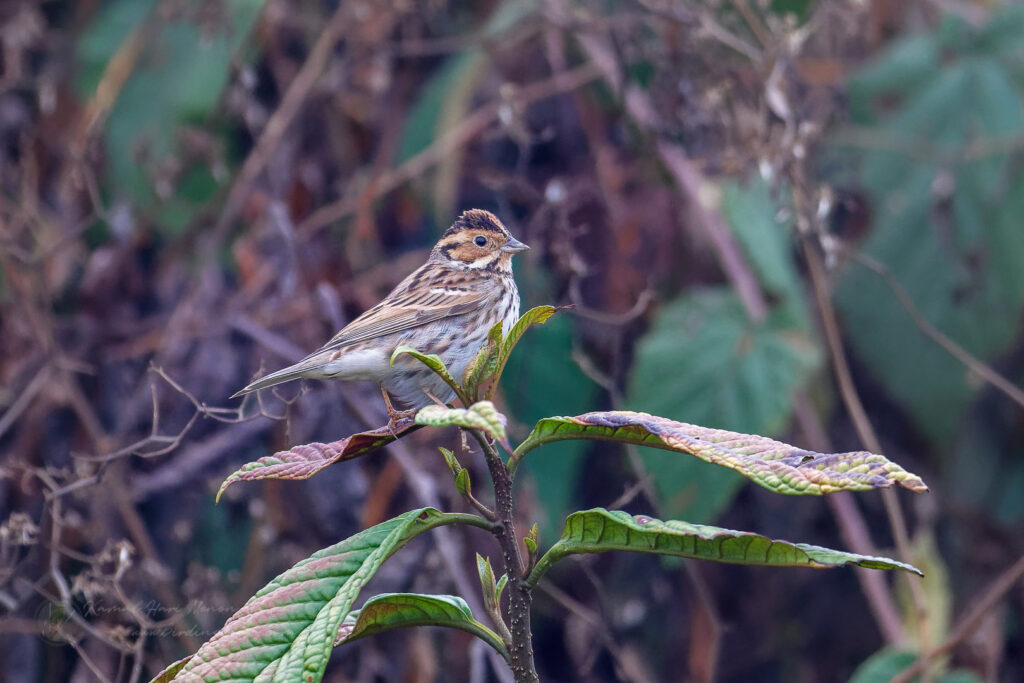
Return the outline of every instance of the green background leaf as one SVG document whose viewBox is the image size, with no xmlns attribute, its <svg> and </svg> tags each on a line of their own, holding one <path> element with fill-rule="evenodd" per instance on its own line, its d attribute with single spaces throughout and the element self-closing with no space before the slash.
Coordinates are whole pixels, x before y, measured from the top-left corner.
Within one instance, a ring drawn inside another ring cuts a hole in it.
<svg viewBox="0 0 1024 683">
<path fill-rule="evenodd" d="M 994 48 L 1007 39 L 1004 26 L 1022 21 L 1020 6 L 996 14 L 987 28 L 974 29 L 950 18 L 933 34 L 904 39 L 850 81 L 850 94 L 860 124 L 873 126 L 882 146 L 853 149 L 854 158 L 860 162 L 859 180 L 875 209 L 875 227 L 862 249 L 887 266 L 924 316 L 967 350 L 989 361 L 999 356 L 1020 334 L 1019 320 L 1024 309 L 1024 272 L 1019 265 L 1024 243 L 1019 217 L 1024 209 L 1024 172 L 1011 156 L 1009 146 L 998 143 L 1024 134 L 1024 85 L 1014 61 Z M 837 302 L 854 350 L 867 363 L 886 390 L 906 408 L 921 430 L 938 445 L 951 441 L 979 385 L 954 358 L 918 331 L 885 284 L 875 274 L 849 266 L 837 290 Z M 945 223 L 934 219 L 939 213 L 949 217 Z M 885 107 L 896 97 L 896 107 Z"/>
</svg>

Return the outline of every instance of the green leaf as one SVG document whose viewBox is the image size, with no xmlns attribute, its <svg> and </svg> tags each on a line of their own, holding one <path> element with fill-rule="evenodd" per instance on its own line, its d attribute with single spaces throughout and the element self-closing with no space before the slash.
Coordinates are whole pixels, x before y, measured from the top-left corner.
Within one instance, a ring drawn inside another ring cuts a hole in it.
<svg viewBox="0 0 1024 683">
<path fill-rule="evenodd" d="M 559 309 L 546 305 L 533 308 L 520 316 L 507 335 L 503 336 L 498 351 L 496 365 L 492 373 L 494 382 L 488 389 L 485 396 L 488 400 L 492 400 L 499 381 L 512 351 L 529 328 L 534 325 L 543 324 Z"/>
<path fill-rule="evenodd" d="M 510 330 L 508 334 L 503 336 L 501 346 L 501 357 L 506 360 L 510 356 L 511 352 L 528 329 L 534 325 L 543 324 L 560 309 L 549 305 L 542 305 L 530 309 L 519 317 Z"/>
<path fill-rule="evenodd" d="M 455 486 L 460 495 L 466 496 L 471 494 L 471 484 L 468 470 L 462 468 L 455 477 Z"/>
<path fill-rule="evenodd" d="M 787 15 L 795 15 L 801 25 L 806 21 L 815 5 L 814 0 L 771 0 L 770 5 L 771 11 L 781 18 Z"/>
<path fill-rule="evenodd" d="M 458 461 L 451 450 L 443 447 L 438 447 L 447 464 L 453 476 L 457 476 L 464 469 Z"/>
<path fill-rule="evenodd" d="M 762 323 L 751 322 L 736 295 L 723 287 L 688 294 L 664 306 L 647 334 L 638 341 L 625 403 L 639 410 L 683 421 L 742 432 L 772 435 L 781 431 L 792 413 L 792 394 L 807 382 L 819 359 L 817 349 L 808 334 L 792 323 L 793 314 L 783 311 L 772 312 Z M 695 461 L 664 457 L 646 458 L 645 467 L 652 475 L 666 514 L 685 516 L 696 521 L 710 521 L 721 512 L 738 490 L 741 480 L 728 472 L 705 467 Z"/>
<path fill-rule="evenodd" d="M 885 648 L 864 661 L 856 670 L 848 683 L 888 683 L 907 668 L 915 664 L 919 653 L 889 648 Z M 982 679 L 972 672 L 965 670 L 958 670 L 936 675 L 932 675 L 930 679 L 936 683 L 982 683 Z M 912 679 L 912 683 L 917 683 L 922 679 L 918 676 Z"/>
<path fill-rule="evenodd" d="M 539 445 L 565 439 L 592 439 L 634 444 L 689 454 L 707 462 L 734 470 L 764 487 L 779 493 L 795 495 L 818 495 L 845 490 L 866 490 L 898 484 L 915 492 L 927 491 L 927 487 L 920 478 L 906 471 L 883 456 L 862 451 L 833 454 L 824 454 L 802 449 L 761 436 L 738 433 L 677 422 L 648 414 L 628 411 L 602 411 L 571 417 L 554 417 L 541 420 L 528 437 L 516 450 L 516 457 L 520 458 Z"/>
<path fill-rule="evenodd" d="M 99 85 L 109 62 L 132 33 L 144 25 L 157 0 L 116 0 L 99 8 L 93 20 L 80 35 L 75 46 L 78 79 L 75 84 L 78 96 L 85 99 L 93 96 Z"/>
<path fill-rule="evenodd" d="M 939 46 L 932 35 L 912 34 L 893 41 L 885 52 L 871 60 L 849 79 L 848 88 L 852 108 L 863 117 L 869 116 L 875 94 L 883 92 L 897 94 L 906 94 L 933 76 L 940 65 Z"/>
<path fill-rule="evenodd" d="M 493 377 L 498 361 L 498 351 L 500 347 L 502 336 L 502 327 L 503 323 L 499 321 L 493 325 L 489 332 L 485 343 L 474 357 L 467 365 L 462 378 L 462 385 L 467 395 L 472 400 L 476 400 L 479 396 L 479 389 L 482 384 Z"/>
<path fill-rule="evenodd" d="M 492 614 L 500 614 L 498 607 L 498 597 L 497 588 L 493 571 L 489 558 L 485 558 L 477 552 L 476 559 L 479 579 L 481 584 L 483 597 L 487 611 Z"/>
<path fill-rule="evenodd" d="M 957 484 L 945 494 L 946 505 L 953 508 L 960 507 L 986 510 L 1001 524 L 1012 526 L 1024 522 L 1024 496 L 1019 495 L 1024 489 L 1024 458 L 1020 447 L 1008 448 L 1005 436 L 1005 418 L 997 410 L 985 410 L 963 425 L 952 448 L 955 453 L 964 453 L 967 457 L 958 457 L 951 462 L 946 473 L 946 480 Z M 1019 382 L 1023 379 L 1019 373 L 1014 379 Z"/>
<path fill-rule="evenodd" d="M 480 581 L 485 593 L 489 593 L 493 596 L 495 589 L 495 579 L 492 566 L 490 562 L 489 558 L 485 558 L 477 552 L 476 557 L 476 562 Z"/>
<path fill-rule="evenodd" d="M 539 528 L 538 525 L 534 522 L 528 535 L 523 540 L 530 554 L 536 554 L 538 547 Z"/>
<path fill-rule="evenodd" d="M 412 347 L 407 345 L 400 345 L 393 350 L 389 363 L 393 368 L 396 359 L 402 355 L 408 354 L 420 361 L 435 373 L 453 382 L 455 381 L 450 375 L 442 359 L 436 354 L 424 354 Z"/>
<path fill-rule="evenodd" d="M 753 533 L 737 531 L 679 521 L 663 521 L 640 515 L 632 516 L 625 512 L 598 508 L 574 513 L 568 517 L 562 537 L 539 561 L 526 583 L 532 587 L 551 565 L 569 555 L 604 552 L 614 550 L 631 551 L 741 564 L 773 566 L 797 566 L 824 568 L 852 565 L 876 569 L 901 569 L 921 575 L 920 571 L 913 566 L 886 558 L 861 555 L 806 544 L 775 540 Z"/>
<path fill-rule="evenodd" d="M 527 548 L 530 553 L 536 553 L 538 547 L 536 541 L 529 537 L 524 537 L 523 541 Z"/>
<path fill-rule="evenodd" d="M 455 523 L 486 525 L 486 521 L 475 516 L 442 513 L 432 508 L 413 510 L 363 531 L 343 541 L 317 552 L 280 575 L 259 591 L 187 662 L 176 678 L 191 680 L 317 681 L 321 679 L 339 630 L 358 594 L 387 558 L 413 538 L 434 527 Z"/>
<path fill-rule="evenodd" d="M 252 481 L 266 479 L 305 480 L 330 465 L 366 455 L 419 428 L 409 420 L 403 420 L 393 427 L 387 426 L 355 434 L 338 441 L 326 444 L 317 442 L 296 446 L 286 451 L 280 451 L 246 464 L 226 478 L 219 488 L 216 498 L 217 502 L 229 486 L 239 481 Z"/>
<path fill-rule="evenodd" d="M 509 655 L 507 649 L 497 634 L 474 618 L 468 604 L 460 597 L 448 595 L 429 595 L 404 593 L 379 594 L 369 599 L 360 610 L 350 613 L 340 627 L 336 644 L 340 645 L 365 637 L 401 628 L 417 626 L 438 626 L 458 629 L 476 636 L 488 644 L 508 661 Z"/>
<path fill-rule="evenodd" d="M 390 359 L 390 365 L 394 366 L 396 359 L 403 355 L 409 355 L 420 361 L 446 382 L 453 390 L 459 398 L 468 404 L 469 402 L 461 387 L 451 375 L 441 358 L 435 354 L 424 354 L 409 346 L 405 345 L 400 345 L 394 350 Z"/>
<path fill-rule="evenodd" d="M 233 515 L 231 510 L 219 506 L 204 495 L 199 505 L 198 516 L 190 542 L 190 550 L 195 556 L 202 557 L 205 565 L 225 574 L 242 571 L 246 551 L 256 524 L 251 517 L 245 516 L 240 519 Z"/>
<path fill-rule="evenodd" d="M 421 409 L 415 416 L 416 424 L 438 427 L 453 426 L 482 430 L 501 442 L 506 440 L 505 424 L 506 420 L 505 416 L 498 412 L 491 401 L 481 401 L 471 405 L 468 409 L 456 408 L 451 408 L 435 405 L 428 405 Z"/>
<path fill-rule="evenodd" d="M 976 38 L 973 46 L 975 50 L 988 55 L 997 55 L 1019 60 L 1021 52 L 1021 37 L 1024 33 L 1024 6 L 1017 4 L 1007 4 L 1001 6 L 988 23 L 982 27 Z"/>
<path fill-rule="evenodd" d="M 755 176 L 742 185 L 734 181 L 723 183 L 721 211 L 767 293 L 778 302 L 779 316 L 775 322 L 781 323 L 783 311 L 786 323 L 805 332 L 809 328 L 803 298 L 803 289 L 791 255 L 792 209 L 780 205 L 773 195 L 771 186 L 759 176 Z M 788 196 L 784 187 L 775 190 L 779 197 Z"/>
<path fill-rule="evenodd" d="M 500 634 L 498 639 L 507 645 L 512 643 L 512 639 L 507 626 L 504 622 L 500 606 L 500 597 L 507 581 L 507 574 L 503 574 L 500 581 L 496 584 L 494 574 L 490 560 L 477 553 L 476 562 L 485 608 L 493 624 L 497 626 Z"/>
</svg>

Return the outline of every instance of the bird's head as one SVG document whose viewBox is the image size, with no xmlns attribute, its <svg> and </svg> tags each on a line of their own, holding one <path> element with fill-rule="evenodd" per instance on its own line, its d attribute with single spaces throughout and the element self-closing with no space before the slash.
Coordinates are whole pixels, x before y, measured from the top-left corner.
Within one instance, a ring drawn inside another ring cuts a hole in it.
<svg viewBox="0 0 1024 683">
<path fill-rule="evenodd" d="M 498 218 L 488 211 L 471 209 L 460 215 L 435 246 L 431 253 L 430 261 L 451 267 L 468 270 L 483 270 L 510 273 L 512 269 L 511 260 L 514 254 L 527 250 L 529 247 L 512 236 Z"/>
</svg>

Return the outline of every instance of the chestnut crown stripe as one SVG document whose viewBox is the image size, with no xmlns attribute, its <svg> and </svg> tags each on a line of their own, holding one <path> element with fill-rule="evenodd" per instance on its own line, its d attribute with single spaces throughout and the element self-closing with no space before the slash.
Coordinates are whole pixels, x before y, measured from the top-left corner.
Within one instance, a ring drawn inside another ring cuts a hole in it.
<svg viewBox="0 0 1024 683">
<path fill-rule="evenodd" d="M 472 209 L 466 211 L 457 218 L 452 225 L 444 232 L 443 237 L 448 237 L 461 231 L 467 230 L 494 232 L 503 236 L 508 236 L 508 231 L 494 215 L 487 211 L 476 209 Z"/>
</svg>

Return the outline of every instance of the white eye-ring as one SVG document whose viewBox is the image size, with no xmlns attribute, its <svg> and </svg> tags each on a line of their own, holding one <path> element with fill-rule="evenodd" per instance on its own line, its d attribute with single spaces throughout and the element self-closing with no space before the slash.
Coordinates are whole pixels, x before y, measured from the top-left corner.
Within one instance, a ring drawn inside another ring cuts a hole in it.
<svg viewBox="0 0 1024 683">
<path fill-rule="evenodd" d="M 485 237 L 483 236 L 477 236 L 474 240 L 474 242 L 477 246 L 482 247 L 486 245 L 487 241 Z"/>
</svg>

